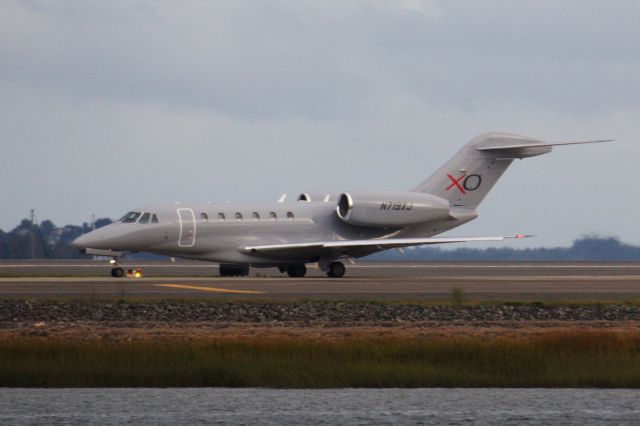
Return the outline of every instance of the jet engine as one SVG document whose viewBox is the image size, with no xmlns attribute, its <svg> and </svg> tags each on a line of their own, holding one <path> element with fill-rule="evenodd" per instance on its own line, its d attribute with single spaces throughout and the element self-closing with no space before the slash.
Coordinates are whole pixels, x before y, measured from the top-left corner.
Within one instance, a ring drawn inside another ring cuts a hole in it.
<svg viewBox="0 0 640 426">
<path fill-rule="evenodd" d="M 338 217 L 343 221 L 349 224 L 368 227 L 400 227 L 439 220 L 449 219 L 449 201 L 439 197 L 428 194 L 410 192 L 406 193 L 395 193 L 344 193 L 339 196 L 336 212 Z"/>
<path fill-rule="evenodd" d="M 302 193 L 298 196 L 297 201 L 311 202 L 312 201 L 316 202 L 320 201 L 323 202 L 336 201 L 338 194 L 333 194 L 321 192 L 308 192 L 306 193 Z"/>
</svg>

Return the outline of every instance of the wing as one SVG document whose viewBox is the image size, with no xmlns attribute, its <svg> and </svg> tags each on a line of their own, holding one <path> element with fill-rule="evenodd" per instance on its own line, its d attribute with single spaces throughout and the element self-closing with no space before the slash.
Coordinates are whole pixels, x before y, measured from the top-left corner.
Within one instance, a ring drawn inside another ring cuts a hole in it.
<svg viewBox="0 0 640 426">
<path fill-rule="evenodd" d="M 244 253 L 266 257 L 279 257 L 301 252 L 314 253 L 325 253 L 332 256 L 350 256 L 357 257 L 388 249 L 414 246 L 469 242 L 480 242 L 501 241 L 507 239 L 517 239 L 526 238 L 532 236 L 519 234 L 511 236 L 480 237 L 462 238 L 399 238 L 356 240 L 343 240 L 280 244 L 249 246 L 239 249 Z"/>
</svg>

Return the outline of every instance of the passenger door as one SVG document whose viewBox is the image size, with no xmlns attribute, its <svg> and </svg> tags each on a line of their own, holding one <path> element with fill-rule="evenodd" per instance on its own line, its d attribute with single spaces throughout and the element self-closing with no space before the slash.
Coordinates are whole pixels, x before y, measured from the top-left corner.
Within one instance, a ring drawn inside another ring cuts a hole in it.
<svg viewBox="0 0 640 426">
<path fill-rule="evenodd" d="M 194 246 L 195 242 L 196 232 L 196 224 L 195 215 L 192 209 L 188 208 L 178 208 L 177 211 L 179 219 L 180 227 L 179 241 L 178 242 L 179 247 L 190 247 Z"/>
</svg>

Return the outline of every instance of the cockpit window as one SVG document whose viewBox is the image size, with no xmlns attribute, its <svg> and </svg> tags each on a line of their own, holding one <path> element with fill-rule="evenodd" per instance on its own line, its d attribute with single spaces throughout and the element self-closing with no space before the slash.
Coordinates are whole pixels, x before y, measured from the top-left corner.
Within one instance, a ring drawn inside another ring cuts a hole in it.
<svg viewBox="0 0 640 426">
<path fill-rule="evenodd" d="M 138 222 L 138 223 L 145 224 L 149 223 L 149 222 L 151 215 L 150 213 L 144 213 L 140 218 Z"/>
<path fill-rule="evenodd" d="M 119 220 L 123 223 L 135 223 L 141 215 L 141 213 L 139 212 L 129 212 Z"/>
<path fill-rule="evenodd" d="M 153 214 L 151 218 L 151 223 L 158 223 L 158 219 L 156 214 Z"/>
</svg>

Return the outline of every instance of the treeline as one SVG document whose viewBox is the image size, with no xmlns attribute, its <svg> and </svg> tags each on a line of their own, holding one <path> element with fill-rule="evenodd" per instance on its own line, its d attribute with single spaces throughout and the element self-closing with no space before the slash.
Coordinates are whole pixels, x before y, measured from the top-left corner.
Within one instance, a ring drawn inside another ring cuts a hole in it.
<svg viewBox="0 0 640 426">
<path fill-rule="evenodd" d="M 371 260 L 440 261 L 640 261 L 640 246 L 635 246 L 622 243 L 617 237 L 584 236 L 574 241 L 570 247 L 537 248 L 514 249 L 510 248 L 493 248 L 481 249 L 473 248 L 443 249 L 439 247 L 419 247 L 407 249 L 402 253 L 395 251 L 388 251 L 371 256 Z"/>
<path fill-rule="evenodd" d="M 9 232 L 0 231 L 0 259 L 60 259 L 87 258 L 70 245 L 75 238 L 94 229 L 94 225 L 85 223 L 81 226 L 68 225 L 63 227 L 57 227 L 50 220 L 46 220 L 39 224 L 33 224 L 30 220 L 24 219 L 16 228 Z M 103 218 L 95 221 L 95 229 L 112 223 L 111 219 Z"/>
<path fill-rule="evenodd" d="M 455 249 L 436 247 L 419 247 L 406 249 L 403 254 L 395 250 L 390 250 L 370 256 L 370 260 L 438 261 L 640 261 L 640 247 L 622 243 L 619 239 L 614 237 L 584 236 L 574 241 L 570 247 L 536 248 L 515 249 L 511 248 L 490 248 L 484 249 L 463 247 Z M 94 224 L 84 223 L 80 226 L 71 225 L 57 227 L 48 219 L 37 225 L 25 218 L 17 227 L 9 232 L 0 231 L 0 259 L 79 259 L 88 258 L 69 245 L 75 238 L 94 229 Z M 95 229 L 112 223 L 111 219 L 103 218 L 95 221 Z"/>
</svg>

